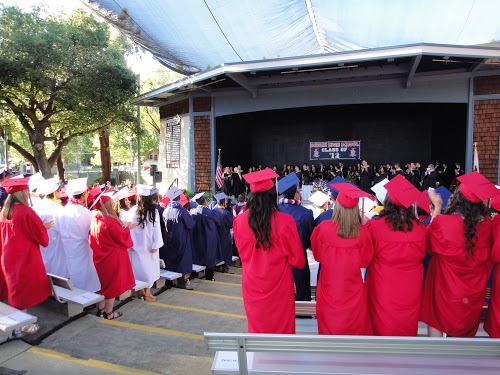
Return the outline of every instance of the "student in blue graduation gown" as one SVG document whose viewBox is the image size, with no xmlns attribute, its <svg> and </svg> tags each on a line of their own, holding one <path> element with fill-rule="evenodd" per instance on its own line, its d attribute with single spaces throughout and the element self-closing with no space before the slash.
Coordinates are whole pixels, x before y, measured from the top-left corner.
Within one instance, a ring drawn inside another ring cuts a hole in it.
<svg viewBox="0 0 500 375">
<path fill-rule="evenodd" d="M 220 244 L 219 243 L 219 235 L 216 220 L 215 222 L 213 211 L 208 208 L 204 196 L 204 191 L 195 195 L 193 199 L 198 205 L 190 210 L 190 214 L 195 223 L 195 227 L 192 230 L 193 250 L 193 263 L 206 266 L 205 277 L 208 280 L 214 280 L 214 270 L 215 266 L 220 260 L 218 256 Z"/>
<path fill-rule="evenodd" d="M 195 225 L 193 218 L 189 214 L 186 209 L 181 206 L 180 198 L 182 191 L 177 188 L 172 188 L 166 194 L 170 198 L 170 202 L 163 212 L 163 216 L 168 234 L 167 241 L 167 247 L 162 259 L 165 261 L 167 269 L 171 271 L 178 272 L 183 274 L 183 279 L 179 281 L 179 286 L 188 289 L 192 289 L 189 279 L 192 269 L 193 258 L 191 232 Z"/>
<path fill-rule="evenodd" d="M 232 264 L 232 245 L 231 230 L 233 226 L 233 216 L 231 212 L 226 209 L 226 198 L 227 198 L 225 193 L 220 193 L 215 195 L 217 206 L 213 210 L 214 218 L 218 224 L 218 228 L 220 241 L 221 258 L 225 263 L 225 269 L 228 273 Z"/>
<path fill-rule="evenodd" d="M 278 210 L 283 213 L 290 214 L 295 220 L 301 241 L 305 258 L 307 259 L 306 249 L 310 247 L 310 239 L 314 226 L 314 219 L 312 211 L 302 206 L 300 199 L 300 190 L 298 190 L 299 179 L 296 174 L 292 173 L 278 181 L 278 193 L 283 194 L 283 198 L 279 200 Z M 310 271 L 308 261 L 302 269 L 292 268 L 296 289 L 296 301 L 311 301 Z"/>
</svg>

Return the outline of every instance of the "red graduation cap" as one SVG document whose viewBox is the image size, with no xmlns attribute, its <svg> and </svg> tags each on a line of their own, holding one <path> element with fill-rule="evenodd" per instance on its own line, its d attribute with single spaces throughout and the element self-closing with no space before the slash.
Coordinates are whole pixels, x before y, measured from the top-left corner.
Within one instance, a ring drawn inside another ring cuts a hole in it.
<svg viewBox="0 0 500 375">
<path fill-rule="evenodd" d="M 465 198 L 474 203 L 478 203 L 489 198 L 496 196 L 498 193 L 498 191 L 494 185 L 482 175 L 478 172 L 474 171 L 458 177 L 457 178 L 461 183 L 460 187 L 461 191 Z"/>
<path fill-rule="evenodd" d="M 373 196 L 360 189 L 353 185 L 346 183 L 335 183 L 330 185 L 331 187 L 339 192 L 336 201 L 342 206 L 346 208 L 352 208 L 357 206 L 359 202 L 359 197 L 367 197 L 373 200 L 375 200 Z"/>
<path fill-rule="evenodd" d="M 15 178 L 7 180 L 6 180 L 2 182 L 1 187 L 3 187 L 7 193 L 7 194 L 11 194 L 15 192 L 23 191 L 24 190 L 28 190 L 29 186 L 28 184 L 29 182 L 29 178 Z"/>
<path fill-rule="evenodd" d="M 171 201 L 170 198 L 166 197 L 164 197 L 160 202 L 164 204 L 166 207 L 170 202 Z"/>
<path fill-rule="evenodd" d="M 244 179 L 250 184 L 250 189 L 253 193 L 257 193 L 266 191 L 272 189 L 274 185 L 273 179 L 279 177 L 273 170 L 269 168 L 265 168 L 264 170 L 254 172 L 243 175 Z"/>
<path fill-rule="evenodd" d="M 186 197 L 184 193 L 181 193 L 180 196 L 180 202 L 182 206 L 184 206 L 189 203 L 189 199 Z"/>
<path fill-rule="evenodd" d="M 390 198 L 396 205 L 401 206 L 407 208 L 411 206 L 414 202 L 418 201 L 421 192 L 417 189 L 408 181 L 401 175 L 398 175 L 392 179 L 384 186 L 387 191 Z"/>
<path fill-rule="evenodd" d="M 427 193 L 427 190 L 425 190 L 421 192 L 417 202 L 418 207 L 423 210 L 429 214 L 430 214 L 430 200 Z"/>
<path fill-rule="evenodd" d="M 95 198 L 94 202 L 90 207 L 90 209 L 98 209 L 112 199 L 111 195 L 105 194 L 107 193 L 102 193 L 101 195 Z"/>
</svg>

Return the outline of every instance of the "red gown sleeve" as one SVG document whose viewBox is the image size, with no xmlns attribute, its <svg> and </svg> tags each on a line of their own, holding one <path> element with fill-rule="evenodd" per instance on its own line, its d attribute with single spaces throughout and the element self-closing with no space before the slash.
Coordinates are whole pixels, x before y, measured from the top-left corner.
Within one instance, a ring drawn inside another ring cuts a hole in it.
<svg viewBox="0 0 500 375">
<path fill-rule="evenodd" d="M 284 253 L 288 259 L 288 263 L 294 267 L 300 269 L 304 267 L 305 263 L 305 258 L 302 247 L 302 244 L 298 233 L 297 226 L 292 216 L 284 214 L 279 216 L 283 217 L 282 222 L 278 224 L 283 227 L 282 228 L 280 239 L 282 246 L 281 246 Z"/>
<path fill-rule="evenodd" d="M 374 248 L 372 238 L 368 228 L 361 226 L 360 230 L 361 250 L 360 254 L 361 256 L 361 268 L 367 268 L 371 262 L 374 256 Z"/>
<path fill-rule="evenodd" d="M 313 253 L 314 258 L 316 261 L 321 262 L 321 257 L 322 259 L 321 252 L 321 242 L 319 238 L 320 232 L 321 222 L 320 226 L 317 226 L 313 231 L 311 237 L 311 249 Z"/>
<path fill-rule="evenodd" d="M 131 237 L 129 228 L 124 228 L 119 221 L 113 218 L 109 218 L 106 220 L 106 224 L 108 231 L 108 233 L 113 234 L 109 238 L 110 241 L 115 243 L 117 247 L 123 248 L 127 250 L 133 246 L 133 241 Z"/>
<path fill-rule="evenodd" d="M 47 230 L 44 225 L 42 220 L 40 218 L 31 208 L 27 207 L 26 214 L 26 220 L 27 228 L 29 228 L 29 232 L 32 240 L 36 243 L 43 247 L 47 247 L 49 243 L 49 239 Z"/>
<path fill-rule="evenodd" d="M 500 263 L 500 231 L 498 230 L 498 226 L 496 222 L 498 222 L 498 219 L 493 221 L 493 244 L 490 257 L 490 261 L 494 263 Z"/>
</svg>

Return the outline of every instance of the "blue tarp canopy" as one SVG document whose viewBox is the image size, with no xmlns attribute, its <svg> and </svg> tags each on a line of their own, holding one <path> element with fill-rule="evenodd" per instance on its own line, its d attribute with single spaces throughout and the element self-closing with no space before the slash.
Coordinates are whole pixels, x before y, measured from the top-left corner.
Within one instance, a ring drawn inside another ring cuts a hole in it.
<svg viewBox="0 0 500 375">
<path fill-rule="evenodd" d="M 435 43 L 451 45 L 472 45 L 485 44 L 500 46 L 496 41 L 500 40 L 500 0 L 494 0 L 341 0 L 150 0 L 146 1 L 128 0 L 81 0 L 87 5 L 151 53 L 163 64 L 184 74 L 190 74 L 202 71 L 227 63 L 234 63 L 380 48 L 419 43 Z"/>
</svg>

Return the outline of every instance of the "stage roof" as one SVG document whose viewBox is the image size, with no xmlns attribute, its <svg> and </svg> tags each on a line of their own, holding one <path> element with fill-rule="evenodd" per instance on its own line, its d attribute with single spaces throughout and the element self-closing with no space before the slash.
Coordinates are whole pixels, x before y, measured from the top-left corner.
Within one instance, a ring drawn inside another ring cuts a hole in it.
<svg viewBox="0 0 500 375">
<path fill-rule="evenodd" d="M 500 74 L 500 49 L 496 48 L 423 44 L 405 46 L 326 54 L 298 57 L 224 64 L 216 68 L 192 75 L 139 96 L 131 103 L 148 106 L 158 106 L 184 98 L 189 94 L 206 95 L 223 95 L 245 91 L 252 98 L 257 98 L 261 90 L 271 90 L 275 88 L 291 88 L 299 86 L 317 86 L 326 84 L 395 79 L 399 81 L 403 87 L 410 88 L 414 80 L 420 77 L 434 78 L 444 75 L 451 77 L 478 75 Z"/>
<path fill-rule="evenodd" d="M 452 45 L 474 45 L 490 43 L 500 40 L 500 23 L 497 18 L 500 13 L 500 0 L 264 0 L 81 0 L 87 5 L 155 56 L 158 61 L 174 70 L 187 74 L 199 73 L 224 64 L 261 60 L 271 60 L 301 56 L 319 55 L 422 43 L 432 43 Z"/>
</svg>

